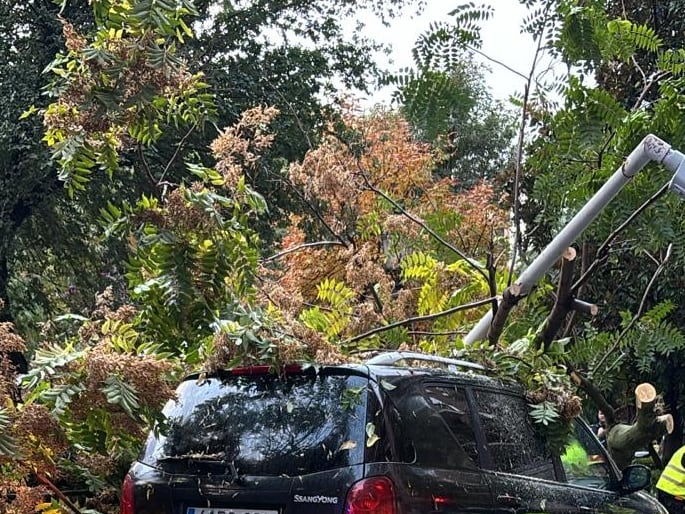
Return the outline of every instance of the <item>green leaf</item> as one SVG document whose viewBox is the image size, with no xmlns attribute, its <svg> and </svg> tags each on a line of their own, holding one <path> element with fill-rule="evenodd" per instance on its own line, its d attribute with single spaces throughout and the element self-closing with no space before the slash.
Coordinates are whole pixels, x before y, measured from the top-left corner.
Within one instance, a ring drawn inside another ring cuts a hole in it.
<svg viewBox="0 0 685 514">
<path fill-rule="evenodd" d="M 81 358 L 85 355 L 85 350 L 75 350 L 72 344 L 68 344 L 63 347 L 56 345 L 47 346 L 36 350 L 32 363 L 31 369 L 22 379 L 23 386 L 26 390 L 30 391 L 37 387 L 42 381 L 47 380 L 69 364 Z"/>
<path fill-rule="evenodd" d="M 366 446 L 371 447 L 375 445 L 381 438 L 376 434 L 374 422 L 367 422 L 365 431 L 367 437 L 366 442 Z"/>
<path fill-rule="evenodd" d="M 136 412 L 140 407 L 137 394 L 133 386 L 124 382 L 117 376 L 109 376 L 106 380 L 105 386 L 101 389 L 105 395 L 108 402 L 119 406 L 131 417 L 135 419 L 138 417 Z"/>
<path fill-rule="evenodd" d="M 12 422 L 7 408 L 0 408 L 0 454 L 12 458 L 18 458 L 19 454 L 19 449 L 14 439 L 10 434 Z"/>
<path fill-rule="evenodd" d="M 48 389 L 41 391 L 39 398 L 43 401 L 52 405 L 52 413 L 56 416 L 61 416 L 64 414 L 67 407 L 77 395 L 86 389 L 85 385 L 81 383 L 76 383 L 74 384 L 66 384 L 56 385 Z"/>
<path fill-rule="evenodd" d="M 35 105 L 31 105 L 29 108 L 20 115 L 19 120 L 22 120 L 27 118 L 31 116 L 37 112 L 39 112 L 39 110 Z"/>
<path fill-rule="evenodd" d="M 533 419 L 535 423 L 541 424 L 546 426 L 551 424 L 558 420 L 560 416 L 558 412 L 555 404 L 546 400 L 538 404 L 530 404 L 529 407 L 531 408 L 530 413 L 531 418 Z"/>
</svg>

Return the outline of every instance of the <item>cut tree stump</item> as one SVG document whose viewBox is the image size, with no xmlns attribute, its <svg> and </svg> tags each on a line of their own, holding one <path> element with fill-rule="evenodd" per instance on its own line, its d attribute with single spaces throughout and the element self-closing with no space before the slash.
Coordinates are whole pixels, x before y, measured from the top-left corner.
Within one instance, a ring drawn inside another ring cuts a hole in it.
<svg viewBox="0 0 685 514">
<path fill-rule="evenodd" d="M 642 383 L 635 388 L 635 403 L 637 411 L 635 422 L 631 425 L 619 423 L 608 427 L 606 438 L 609 451 L 620 469 L 630 464 L 633 459 L 635 451 L 643 450 L 667 433 L 671 433 L 674 428 L 673 418 L 671 414 L 657 415 L 654 408 L 657 400 L 657 392 L 653 385 L 648 383 Z"/>
</svg>

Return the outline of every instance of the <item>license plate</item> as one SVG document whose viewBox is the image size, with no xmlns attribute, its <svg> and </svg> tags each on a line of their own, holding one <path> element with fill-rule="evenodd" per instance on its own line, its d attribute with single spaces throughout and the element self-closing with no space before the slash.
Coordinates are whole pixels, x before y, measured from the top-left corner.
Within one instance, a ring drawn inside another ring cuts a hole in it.
<svg viewBox="0 0 685 514">
<path fill-rule="evenodd" d="M 189 507 L 187 510 L 187 514 L 278 514 L 278 510 L 251 509 L 235 508 L 197 508 Z"/>
</svg>

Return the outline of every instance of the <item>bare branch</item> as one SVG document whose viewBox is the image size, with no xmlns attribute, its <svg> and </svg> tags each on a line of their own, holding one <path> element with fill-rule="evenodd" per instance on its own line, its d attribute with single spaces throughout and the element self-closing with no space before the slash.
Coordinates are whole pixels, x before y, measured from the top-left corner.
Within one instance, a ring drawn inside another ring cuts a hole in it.
<svg viewBox="0 0 685 514">
<path fill-rule="evenodd" d="M 503 291 L 502 299 L 498 306 L 487 334 L 487 337 L 491 345 L 495 346 L 504 329 L 505 323 L 508 316 L 511 311 L 523 297 L 520 293 L 520 287 L 516 284 L 512 284 Z"/>
<path fill-rule="evenodd" d="M 340 235 L 335 232 L 331 226 L 327 223 L 322 214 L 305 196 L 291 181 L 284 178 L 282 180 L 299 198 L 310 210 L 319 221 L 330 233 L 334 237 L 344 246 L 348 247 L 348 243 Z"/>
<path fill-rule="evenodd" d="M 493 298 L 484 299 L 454 307 L 437 313 L 409 318 L 387 325 L 373 329 L 348 339 L 341 342 L 342 345 L 347 345 L 364 339 L 380 333 L 385 332 L 403 326 L 418 322 L 428 321 L 452 314 L 458 312 L 486 305 L 491 302 Z"/>
<path fill-rule="evenodd" d="M 494 58 L 488 55 L 479 49 L 473 46 L 469 45 L 465 45 L 466 49 L 475 53 L 481 56 L 491 62 L 500 66 L 509 71 L 515 75 L 527 81 L 530 78 L 523 73 L 522 73 L 509 66 L 505 63 Z"/>
<path fill-rule="evenodd" d="M 276 254 L 261 260 L 261 263 L 265 263 L 277 260 L 291 253 L 311 248 L 323 246 L 341 246 L 346 247 L 347 245 L 337 240 L 333 241 L 321 241 L 301 244 L 284 250 Z"/>
<path fill-rule="evenodd" d="M 496 313 L 498 309 L 498 305 L 497 294 L 498 294 L 497 287 L 496 275 L 497 269 L 496 270 L 497 262 L 498 258 L 494 258 L 492 251 L 489 251 L 487 259 L 488 281 L 488 285 L 490 294 L 494 299 L 492 303 L 492 308 L 494 313 Z"/>
<path fill-rule="evenodd" d="M 461 330 L 445 331 L 407 331 L 408 335 L 431 336 L 440 336 L 465 335 L 467 332 L 466 328 Z"/>
<path fill-rule="evenodd" d="M 144 154 L 142 145 L 138 144 L 137 151 L 147 177 L 151 184 L 156 185 L 157 183 L 153 175 L 150 167 Z"/>
<path fill-rule="evenodd" d="M 80 514 L 81 512 L 79 508 L 52 482 L 46 476 L 41 473 L 36 473 L 37 480 L 47 487 L 50 491 L 75 514 Z"/>
<path fill-rule="evenodd" d="M 163 183 L 165 175 L 167 174 L 173 164 L 183 148 L 184 148 L 186 142 L 190 136 L 197 126 L 197 122 L 190 127 L 190 128 L 178 144 L 174 153 L 171 158 L 167 163 L 158 181 L 158 185 Z"/>
<path fill-rule="evenodd" d="M 648 81 L 645 75 L 643 70 L 642 70 L 633 56 L 632 58 L 635 65 L 637 67 L 645 82 L 643 89 L 633 105 L 631 111 L 633 112 L 639 109 L 645 97 L 651 88 L 660 81 L 660 80 L 668 75 L 668 72 L 656 72 L 652 74 Z"/>
<path fill-rule="evenodd" d="M 641 317 L 644 311 L 648 294 L 655 281 L 658 276 L 664 269 L 672 253 L 673 244 L 671 243 L 668 247 L 665 255 L 663 259 L 655 271 L 648 284 L 643 294 L 636 316 Z"/>
<path fill-rule="evenodd" d="M 597 407 L 600 410 L 604 413 L 606 420 L 607 426 L 613 426 L 616 422 L 615 409 L 609 403 L 598 388 L 591 382 L 574 369 L 567 363 L 570 377 L 575 384 L 586 393 Z"/>
<path fill-rule="evenodd" d="M 597 315 L 599 311 L 598 305 L 592 303 L 586 302 L 576 298 L 572 298 L 572 310 L 575 312 L 580 312 L 589 315 L 593 317 Z"/>
<path fill-rule="evenodd" d="M 383 303 L 377 291 L 373 284 L 369 284 L 367 288 L 369 292 L 372 297 L 378 313 L 382 315 L 383 311 Z M 383 316 L 384 320 L 386 318 Z"/>
<path fill-rule="evenodd" d="M 386 193 L 375 186 L 371 183 L 366 172 L 359 165 L 361 175 L 367 187 L 372 191 L 381 196 L 390 203 L 403 215 L 419 226 L 444 246 L 452 251 L 466 262 L 487 280 L 488 276 L 487 271 L 481 266 L 456 247 L 447 241 L 441 236 L 422 221 L 408 211 L 395 200 Z"/>
<path fill-rule="evenodd" d="M 295 120 L 298 127 L 305 139 L 309 148 L 313 149 L 314 147 L 308 133 L 305 129 L 301 119 L 293 105 L 283 94 L 279 88 L 275 87 L 270 78 L 266 75 L 262 73 L 262 78 L 263 82 L 272 86 L 272 89 L 287 106 L 291 114 Z M 288 57 L 285 58 L 289 61 Z M 293 69 L 295 66 L 293 64 Z"/>
<path fill-rule="evenodd" d="M 644 291 L 638 310 L 631 320 L 621 332 L 612 346 L 604 355 L 595 366 L 595 369 L 599 369 L 609 356 L 617 350 L 622 340 L 643 314 L 645 308 L 648 295 L 657 278 L 664 270 L 670 258 L 673 244 L 669 244 L 666 254 L 652 276 Z"/>
<path fill-rule="evenodd" d="M 537 45 L 530 71 L 527 77 L 524 89 L 524 94 L 521 112 L 521 119 L 519 129 L 516 154 L 515 172 L 513 190 L 514 237 L 512 255 L 509 273 L 508 286 L 512 284 L 519 246 L 521 243 L 521 216 L 519 202 L 521 173 L 522 175 L 523 152 L 524 142 L 528 111 L 528 103 L 537 65 L 542 49 L 542 45 L 547 27 L 548 15 L 553 2 L 547 2 L 545 9 L 545 19 L 541 29 L 537 35 Z"/>
</svg>

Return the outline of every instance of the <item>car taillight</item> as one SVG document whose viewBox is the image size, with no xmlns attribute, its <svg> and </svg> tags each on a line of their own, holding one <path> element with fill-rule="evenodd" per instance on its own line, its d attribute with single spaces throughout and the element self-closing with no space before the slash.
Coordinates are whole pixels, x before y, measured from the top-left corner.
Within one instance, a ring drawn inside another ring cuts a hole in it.
<svg viewBox="0 0 685 514">
<path fill-rule="evenodd" d="M 393 484 L 387 477 L 371 477 L 360 481 L 354 484 L 347 494 L 345 510 L 345 514 L 396 514 L 396 501 Z"/>
<path fill-rule="evenodd" d="M 134 483 L 132 478 L 128 473 L 124 479 L 121 490 L 120 505 L 120 514 L 135 514 L 134 489 Z"/>
</svg>

